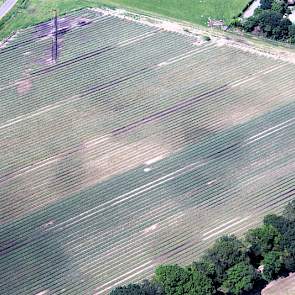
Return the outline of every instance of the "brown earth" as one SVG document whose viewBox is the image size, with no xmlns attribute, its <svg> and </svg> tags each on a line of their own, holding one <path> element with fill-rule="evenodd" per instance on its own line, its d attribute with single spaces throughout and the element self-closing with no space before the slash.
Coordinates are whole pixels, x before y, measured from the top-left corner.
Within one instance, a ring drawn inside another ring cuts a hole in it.
<svg viewBox="0 0 295 295">
<path fill-rule="evenodd" d="M 295 293 L 295 273 L 291 273 L 288 278 L 281 278 L 277 280 L 272 282 L 269 284 L 262 290 L 261 295 L 294 295 Z"/>
</svg>

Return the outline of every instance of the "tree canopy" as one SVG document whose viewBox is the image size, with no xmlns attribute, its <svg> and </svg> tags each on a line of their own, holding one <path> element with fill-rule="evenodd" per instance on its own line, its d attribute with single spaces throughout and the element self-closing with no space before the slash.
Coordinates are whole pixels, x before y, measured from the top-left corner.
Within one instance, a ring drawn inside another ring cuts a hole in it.
<svg viewBox="0 0 295 295">
<path fill-rule="evenodd" d="M 254 285 L 255 281 L 257 277 L 257 273 L 254 267 L 248 263 L 242 262 L 241 262 L 228 269 L 226 273 L 226 278 L 222 285 L 222 288 L 225 292 L 236 295 L 243 293 L 244 291 L 248 291 L 252 289 Z"/>
<path fill-rule="evenodd" d="M 203 258 L 203 260 L 212 265 L 214 265 L 215 270 L 215 278 L 218 283 L 222 283 L 225 275 L 226 270 L 238 263 L 242 262 L 247 260 L 246 249 L 242 242 L 233 235 L 229 236 L 224 236 L 218 239 L 210 249 L 206 253 Z"/>
<path fill-rule="evenodd" d="M 263 278 L 267 281 L 269 282 L 277 278 L 277 276 L 282 269 L 283 267 L 283 255 L 281 252 L 277 251 L 271 251 L 265 255 L 263 262 Z"/>
<path fill-rule="evenodd" d="M 288 17 L 291 12 L 288 6 L 287 0 L 261 0 L 260 7 L 256 9 L 253 16 L 248 18 L 244 21 L 242 26 L 246 31 L 250 32 L 254 32 L 263 36 L 277 40 L 281 40 L 286 41 L 295 42 L 295 34 L 294 27 Z"/>
<path fill-rule="evenodd" d="M 202 273 L 198 271 L 193 270 L 190 268 L 184 268 L 177 265 L 162 265 L 157 268 L 155 272 L 155 281 L 161 284 L 166 295 L 209 295 L 215 293 L 212 280 Z"/>
<path fill-rule="evenodd" d="M 120 286 L 114 289 L 110 292 L 110 295 L 164 295 L 163 291 L 161 287 L 155 283 L 148 280 L 144 280 L 141 284 L 130 284 L 126 286 Z"/>
<path fill-rule="evenodd" d="M 250 229 L 246 234 L 246 235 L 245 239 L 247 244 L 250 246 L 250 250 L 254 253 L 255 256 L 263 256 L 268 252 L 273 250 L 274 249 L 278 250 L 280 246 L 281 236 L 277 229 L 276 229 L 271 225 L 263 225 L 262 227 L 254 229 Z"/>
</svg>

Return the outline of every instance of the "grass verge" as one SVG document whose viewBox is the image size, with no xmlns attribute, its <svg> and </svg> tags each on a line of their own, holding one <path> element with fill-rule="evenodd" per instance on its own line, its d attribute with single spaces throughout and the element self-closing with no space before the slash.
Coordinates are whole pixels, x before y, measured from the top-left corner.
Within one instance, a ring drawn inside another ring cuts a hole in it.
<svg viewBox="0 0 295 295">
<path fill-rule="evenodd" d="M 232 0 L 222 1 L 208 0 L 204 1 L 188 0 L 151 0 L 147 1 L 137 0 L 65 0 L 20 0 L 16 6 L 0 23 L 0 39 L 5 38 L 17 30 L 45 21 L 51 18 L 53 9 L 57 9 L 60 15 L 70 11 L 90 7 L 97 7 L 106 6 L 126 8 L 133 10 L 160 15 L 190 22 L 201 25 L 206 25 L 208 18 L 229 20 L 234 16 L 239 14 L 250 0 Z"/>
</svg>

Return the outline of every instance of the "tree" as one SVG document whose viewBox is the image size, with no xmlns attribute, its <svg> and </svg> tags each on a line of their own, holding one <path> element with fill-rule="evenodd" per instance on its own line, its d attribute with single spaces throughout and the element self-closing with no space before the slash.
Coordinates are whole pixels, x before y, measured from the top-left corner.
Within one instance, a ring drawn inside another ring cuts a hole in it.
<svg viewBox="0 0 295 295">
<path fill-rule="evenodd" d="M 256 257 L 260 256 L 264 256 L 267 253 L 273 250 L 279 250 L 280 248 L 281 234 L 271 225 L 263 225 L 262 227 L 254 229 L 250 229 L 246 234 L 245 241 L 249 244 L 250 250 Z"/>
<path fill-rule="evenodd" d="M 198 271 L 194 271 L 190 268 L 183 268 L 177 265 L 162 265 L 157 268 L 155 272 L 155 281 L 161 284 L 166 295 L 209 295 L 214 294 L 215 290 L 214 289 L 212 280 L 202 273 Z"/>
<path fill-rule="evenodd" d="M 226 270 L 227 270 L 231 267 L 240 262 L 244 262 L 250 260 L 246 253 L 246 249 L 242 242 L 237 239 L 234 235 L 229 236 L 224 236 L 217 240 L 211 249 L 207 250 L 206 254 L 203 257 L 203 261 L 206 261 L 206 263 L 210 263 L 214 265 L 215 270 L 216 282 L 221 284 L 224 279 Z"/>
<path fill-rule="evenodd" d="M 295 253 L 295 224 L 294 222 L 290 222 L 285 225 L 283 233 L 282 232 L 281 248 L 291 253 Z"/>
<path fill-rule="evenodd" d="M 266 37 L 275 39 L 280 40 L 285 40 L 289 37 L 290 31 L 289 33 L 289 28 L 292 24 L 288 18 L 284 18 L 284 14 L 278 11 L 260 9 L 251 17 L 244 22 L 243 27 L 246 31 L 252 32 L 256 28 L 258 28 L 260 32 L 266 36 Z M 275 4 L 278 5 L 280 4 Z"/>
<path fill-rule="evenodd" d="M 270 9 L 272 8 L 273 0 L 261 0 L 260 3 L 260 8 L 264 10 Z"/>
<path fill-rule="evenodd" d="M 285 255 L 283 257 L 283 261 L 284 267 L 287 272 L 295 272 L 295 253 L 290 251 L 285 251 Z"/>
<path fill-rule="evenodd" d="M 292 24 L 292 23 L 289 19 L 285 18 L 282 18 L 278 27 L 273 28 L 272 33 L 272 37 L 277 40 L 286 40 L 289 36 L 289 28 Z"/>
<path fill-rule="evenodd" d="M 295 43 L 295 24 L 291 24 L 293 25 L 289 26 L 289 39 L 290 43 Z"/>
<path fill-rule="evenodd" d="M 222 285 L 222 289 L 231 294 L 237 295 L 242 293 L 242 292 L 251 290 L 252 289 L 256 279 L 258 278 L 257 273 L 254 267 L 248 263 L 242 262 L 240 263 L 239 263 L 227 270 L 226 275 L 226 279 L 223 283 Z"/>
<path fill-rule="evenodd" d="M 216 275 L 215 269 L 215 265 L 210 261 L 201 259 L 201 261 L 193 262 L 191 266 L 191 268 L 193 271 L 197 271 L 201 272 L 207 276 L 208 277 L 214 280 Z"/>
<path fill-rule="evenodd" d="M 126 286 L 120 286 L 114 289 L 110 292 L 110 295 L 164 295 L 162 288 L 157 284 L 148 280 L 144 280 L 141 284 L 130 284 Z"/>
<path fill-rule="evenodd" d="M 250 17 L 243 23 L 243 27 L 246 32 L 252 32 L 257 25 L 258 25 L 258 20 L 256 15 Z"/>
<path fill-rule="evenodd" d="M 271 10 L 274 11 L 281 13 L 282 15 L 289 14 L 290 14 L 290 10 L 288 9 L 288 5 L 287 1 L 281 0 L 274 0 L 271 5 Z"/>
<path fill-rule="evenodd" d="M 283 211 L 282 216 L 291 222 L 294 222 L 295 220 L 295 200 L 290 201 L 285 207 Z M 290 33 L 295 35 L 295 25 L 291 25 L 289 29 L 289 36 L 290 34 Z"/>
<path fill-rule="evenodd" d="M 282 234 L 284 233 L 287 223 L 288 223 L 286 219 L 281 216 L 278 216 L 274 214 L 269 214 L 265 216 L 263 220 L 264 225 L 270 225 L 274 227 L 276 229 Z"/>
<path fill-rule="evenodd" d="M 265 280 L 269 282 L 277 278 L 277 276 L 282 269 L 283 267 L 283 256 L 282 252 L 276 251 L 272 251 L 266 254 L 262 263 L 263 265 L 263 275 L 262 275 Z"/>
<path fill-rule="evenodd" d="M 189 284 L 190 280 L 190 272 L 185 269 L 177 265 L 160 265 L 160 266 L 156 268 L 155 275 L 155 281 L 157 282 L 163 287 L 165 294 L 170 295 L 174 295 L 172 294 L 179 295 L 186 294 L 187 292 L 187 285 Z"/>
<path fill-rule="evenodd" d="M 213 294 L 215 293 L 215 289 L 213 285 L 213 281 L 207 276 L 201 272 L 194 270 L 196 271 L 191 271 L 192 277 L 191 282 L 190 280 L 190 285 L 188 294 L 191 295 L 208 295 Z"/>
<path fill-rule="evenodd" d="M 116 288 L 110 292 L 110 295 L 146 295 L 146 294 L 140 285 L 136 284 L 130 284 L 126 286 L 120 286 Z"/>
<path fill-rule="evenodd" d="M 276 28 L 280 27 L 281 21 L 283 17 L 283 15 L 277 12 L 269 10 L 265 10 L 267 11 L 262 11 L 257 17 L 257 21 L 259 26 L 261 30 L 265 33 L 266 37 L 271 37 L 273 36 L 273 32 Z"/>
<path fill-rule="evenodd" d="M 164 295 L 163 289 L 162 289 L 160 285 L 154 282 L 152 282 L 148 280 L 144 280 L 141 285 L 142 289 L 145 293 L 145 295 Z"/>
</svg>

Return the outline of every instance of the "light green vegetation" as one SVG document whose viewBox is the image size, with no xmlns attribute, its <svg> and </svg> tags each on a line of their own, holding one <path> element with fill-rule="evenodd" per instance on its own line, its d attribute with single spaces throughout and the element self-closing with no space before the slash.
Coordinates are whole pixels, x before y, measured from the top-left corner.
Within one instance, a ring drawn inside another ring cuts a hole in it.
<svg viewBox="0 0 295 295">
<path fill-rule="evenodd" d="M 59 59 L 57 65 L 51 64 L 51 25 L 45 24 L 23 31 L 0 52 L 1 67 L 11 69 L 0 72 L 1 110 L 0 126 L 1 218 L 1 294 L 35 294 L 47 289 L 54 293 L 65 288 L 67 294 L 106 294 L 115 282 L 136 281 L 152 274 L 154 266 L 163 262 L 189 264 L 221 234 L 230 233 L 240 234 L 257 224 L 265 214 L 282 206 L 291 199 L 294 186 L 294 95 L 292 78 L 295 74 L 295 65 L 209 42 L 195 46 L 196 39 L 111 17 L 100 16 L 90 11 L 80 11 L 63 20 L 72 29 L 59 37 Z M 146 167 L 146 161 L 159 157 L 164 159 Z M 92 20 L 90 24 L 82 26 L 78 24 L 81 19 Z"/>
<path fill-rule="evenodd" d="M 28 0 L 28 6 L 25 10 L 21 10 L 17 15 L 7 22 L 0 32 L 0 38 L 7 36 L 12 32 L 20 28 L 24 28 L 29 26 L 52 18 L 52 10 L 57 9 L 60 15 L 67 12 L 85 7 L 94 7 L 107 6 L 127 8 L 132 10 L 161 15 L 191 22 L 198 24 L 205 25 L 207 24 L 208 17 L 215 19 L 223 19 L 228 22 L 233 17 L 239 14 L 249 1 L 250 0 L 228 0 L 224 1 L 218 0 L 205 0 L 201 1 L 197 0 L 150 0 L 148 1 L 138 0 L 64 0 Z"/>
</svg>

